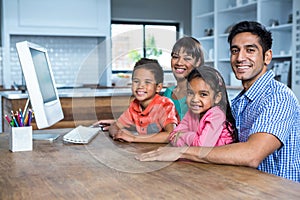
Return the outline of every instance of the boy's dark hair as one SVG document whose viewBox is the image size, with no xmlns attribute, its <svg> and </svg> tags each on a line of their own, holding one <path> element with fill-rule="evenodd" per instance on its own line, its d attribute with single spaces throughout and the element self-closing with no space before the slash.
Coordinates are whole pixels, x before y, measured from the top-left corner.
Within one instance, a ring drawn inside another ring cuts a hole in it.
<svg viewBox="0 0 300 200">
<path fill-rule="evenodd" d="M 188 84 L 195 78 L 200 78 L 204 80 L 211 88 L 215 93 L 221 92 L 222 97 L 220 102 L 218 104 L 223 111 L 226 115 L 226 121 L 225 123 L 228 130 L 230 132 L 234 142 L 238 141 L 237 131 L 235 127 L 235 121 L 232 114 L 228 97 L 224 80 L 220 73 L 214 68 L 210 66 L 205 65 L 203 66 L 197 67 L 192 70 L 188 76 L 187 79 Z"/>
<path fill-rule="evenodd" d="M 145 69 L 151 71 L 154 75 L 156 83 L 156 84 L 163 83 L 164 77 L 164 73 L 162 68 L 158 61 L 155 59 L 141 58 L 140 60 L 136 62 L 132 73 L 133 75 L 137 69 Z"/>
<path fill-rule="evenodd" d="M 263 25 L 257 22 L 253 21 L 242 21 L 233 26 L 228 37 L 228 42 L 230 45 L 231 46 L 233 38 L 238 34 L 241 33 L 245 32 L 249 32 L 259 37 L 259 42 L 262 47 L 263 51 L 263 55 L 265 55 L 265 52 L 272 48 L 272 36 L 271 32 L 266 29 Z"/>
<path fill-rule="evenodd" d="M 198 40 L 192 37 L 186 37 L 183 37 L 177 40 L 173 47 L 171 54 L 171 56 L 175 53 L 179 53 L 182 48 L 186 54 L 191 55 L 194 59 L 195 57 L 196 61 L 197 63 L 200 59 L 200 65 L 203 65 L 204 63 L 204 56 L 201 44 Z M 197 67 L 196 65 L 195 67 Z"/>
</svg>

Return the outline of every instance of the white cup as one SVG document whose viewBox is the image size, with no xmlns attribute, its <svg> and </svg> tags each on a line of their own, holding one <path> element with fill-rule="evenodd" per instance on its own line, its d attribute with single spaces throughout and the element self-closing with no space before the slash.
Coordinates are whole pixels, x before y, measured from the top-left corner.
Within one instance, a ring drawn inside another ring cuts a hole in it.
<svg viewBox="0 0 300 200">
<path fill-rule="evenodd" d="M 26 126 L 22 127 L 13 127 L 11 128 L 11 132 L 9 135 L 9 150 L 13 152 L 22 151 L 32 151 L 33 147 L 32 136 L 32 126 Z"/>
</svg>

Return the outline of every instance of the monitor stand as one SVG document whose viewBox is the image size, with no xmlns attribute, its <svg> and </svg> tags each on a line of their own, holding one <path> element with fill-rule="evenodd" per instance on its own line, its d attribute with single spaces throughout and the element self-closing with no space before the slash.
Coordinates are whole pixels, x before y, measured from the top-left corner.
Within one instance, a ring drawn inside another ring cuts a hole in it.
<svg viewBox="0 0 300 200">
<path fill-rule="evenodd" d="M 51 142 L 57 139 L 60 135 L 60 134 L 47 133 L 41 134 L 43 133 L 36 133 L 32 135 L 33 140 L 40 140 L 47 141 L 51 141 Z"/>
<path fill-rule="evenodd" d="M 34 140 L 47 141 L 51 141 L 51 142 L 57 139 L 60 135 L 61 134 L 53 133 L 33 133 L 32 135 L 32 139 Z M 24 112 L 27 112 L 27 110 L 30 104 L 30 98 L 28 98 L 25 105 L 24 110 Z"/>
</svg>

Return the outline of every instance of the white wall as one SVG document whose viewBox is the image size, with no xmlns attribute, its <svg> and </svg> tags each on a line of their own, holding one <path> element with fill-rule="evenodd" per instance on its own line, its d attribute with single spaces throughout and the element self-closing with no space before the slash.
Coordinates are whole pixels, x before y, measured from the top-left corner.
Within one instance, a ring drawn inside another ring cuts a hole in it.
<svg viewBox="0 0 300 200">
<path fill-rule="evenodd" d="M 191 35 L 191 0 L 150 0 L 152 1 L 146 0 L 111 0 L 111 16 L 112 20 L 136 20 L 157 21 L 166 20 L 170 22 L 179 22 L 182 27 L 182 33 L 186 35 Z"/>
<path fill-rule="evenodd" d="M 109 43 L 105 40 L 110 38 L 110 24 L 111 20 L 110 15 L 110 0 L 58 0 L 46 1 L 26 0 L 25 2 L 21 0 L 1 0 L 3 9 L 1 17 L 2 21 L 2 29 L 3 65 L 0 69 L 1 83 L 5 88 L 9 88 L 15 83 L 20 85 L 22 77 L 20 67 L 15 48 L 15 43 L 21 40 L 26 40 L 37 43 L 49 49 L 50 59 L 53 58 L 52 63 L 54 75 L 58 83 L 68 85 L 77 83 L 86 84 L 97 84 L 99 81 L 102 86 L 110 86 L 111 82 L 110 73 L 110 48 Z M 77 76 L 73 75 L 82 68 L 85 63 L 85 70 Z M 101 49 L 100 57 L 95 57 L 93 53 Z M 100 80 L 98 76 L 102 76 Z"/>
</svg>

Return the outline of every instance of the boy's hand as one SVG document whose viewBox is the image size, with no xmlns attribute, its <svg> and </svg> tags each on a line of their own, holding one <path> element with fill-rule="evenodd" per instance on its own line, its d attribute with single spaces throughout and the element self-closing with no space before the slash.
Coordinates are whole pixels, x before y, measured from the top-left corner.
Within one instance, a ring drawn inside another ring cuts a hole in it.
<svg viewBox="0 0 300 200">
<path fill-rule="evenodd" d="M 129 142 L 133 142 L 135 137 L 131 132 L 126 129 L 120 129 L 113 137 L 114 140 L 117 140 Z"/>
<path fill-rule="evenodd" d="M 108 131 L 110 126 L 116 121 L 112 119 L 108 119 L 106 120 L 101 120 L 96 122 L 91 126 L 94 127 L 101 127 L 102 131 Z"/>
</svg>

